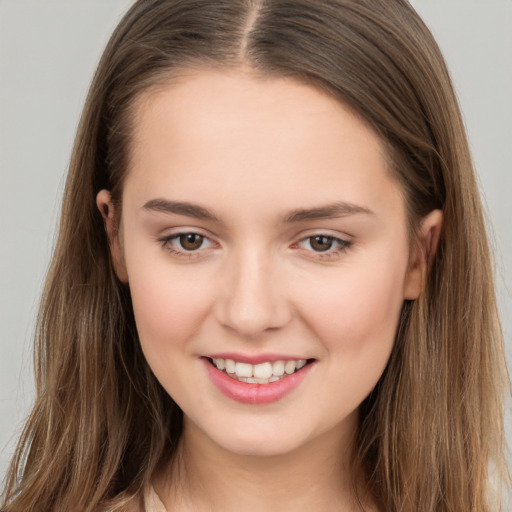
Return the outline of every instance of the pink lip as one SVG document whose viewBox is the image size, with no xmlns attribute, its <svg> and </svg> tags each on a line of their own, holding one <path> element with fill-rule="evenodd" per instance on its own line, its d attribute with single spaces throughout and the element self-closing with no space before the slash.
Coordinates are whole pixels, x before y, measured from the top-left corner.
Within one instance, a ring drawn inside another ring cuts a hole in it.
<svg viewBox="0 0 512 512">
<path fill-rule="evenodd" d="M 281 360 L 284 361 L 306 359 L 303 357 L 297 357 L 288 355 L 276 354 L 267 354 L 249 355 L 230 352 L 228 353 L 224 353 L 208 354 L 203 356 L 212 359 L 220 358 L 223 359 L 230 359 L 236 361 L 255 365 L 266 362 L 273 362 Z"/>
<path fill-rule="evenodd" d="M 314 364 L 308 364 L 294 373 L 275 382 L 266 384 L 252 384 L 238 381 L 230 377 L 224 372 L 219 370 L 206 358 L 202 358 L 207 372 L 214 385 L 225 395 L 229 398 L 239 402 L 251 404 L 263 404 L 277 401 L 299 386 L 311 369 Z M 238 358 L 237 361 L 246 362 L 247 360 L 242 361 Z M 264 361 L 269 361 L 269 359 L 264 359 Z"/>
</svg>

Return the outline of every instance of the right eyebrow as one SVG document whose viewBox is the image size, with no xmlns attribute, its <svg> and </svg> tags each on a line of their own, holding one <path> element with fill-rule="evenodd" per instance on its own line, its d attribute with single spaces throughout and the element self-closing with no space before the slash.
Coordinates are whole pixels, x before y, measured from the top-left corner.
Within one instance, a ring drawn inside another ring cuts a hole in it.
<svg viewBox="0 0 512 512">
<path fill-rule="evenodd" d="M 216 222 L 220 222 L 218 218 L 211 212 L 205 208 L 188 202 L 174 201 L 170 201 L 165 199 L 157 198 L 149 201 L 144 204 L 143 209 L 147 211 L 151 211 L 158 212 L 181 215 L 191 217 L 202 220 L 207 220 Z"/>
</svg>

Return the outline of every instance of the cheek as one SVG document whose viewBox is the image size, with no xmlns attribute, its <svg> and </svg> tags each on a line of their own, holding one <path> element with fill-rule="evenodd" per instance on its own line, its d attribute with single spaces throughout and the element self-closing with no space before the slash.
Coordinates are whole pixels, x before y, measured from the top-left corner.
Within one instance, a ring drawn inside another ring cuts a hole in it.
<svg viewBox="0 0 512 512">
<path fill-rule="evenodd" d="M 356 356 L 365 353 L 372 354 L 376 357 L 387 357 L 393 343 L 403 303 L 403 285 L 405 262 L 401 261 L 393 265 L 375 264 L 341 269 L 339 275 L 319 283 L 307 295 L 303 294 L 304 302 L 301 309 L 306 312 L 308 323 L 312 325 L 328 351 L 346 355 Z"/>
<path fill-rule="evenodd" d="M 208 301 L 209 293 L 205 290 L 204 281 L 199 274 L 193 274 L 184 280 L 180 267 L 172 269 L 164 265 L 149 265 L 142 268 L 133 269 L 132 273 L 129 268 L 130 288 L 137 328 L 143 349 L 148 357 L 152 353 L 167 351 L 185 344 L 187 340 L 191 338 L 202 318 L 207 314 L 209 306 Z"/>
<path fill-rule="evenodd" d="M 309 295 L 308 306 L 303 303 L 303 311 L 307 311 L 307 322 L 322 345 L 323 359 L 326 363 L 324 369 L 327 387 L 321 390 L 316 397 L 316 402 L 331 412 L 333 423 L 355 411 L 376 385 L 385 370 L 393 347 L 403 300 L 401 284 L 403 278 L 398 271 L 395 275 L 388 267 L 386 272 L 376 268 L 371 270 L 367 269 L 363 272 L 353 271 L 342 277 L 336 285 L 336 279 L 317 288 L 317 292 Z M 332 397 L 332 389 L 337 389 L 336 396 Z"/>
</svg>

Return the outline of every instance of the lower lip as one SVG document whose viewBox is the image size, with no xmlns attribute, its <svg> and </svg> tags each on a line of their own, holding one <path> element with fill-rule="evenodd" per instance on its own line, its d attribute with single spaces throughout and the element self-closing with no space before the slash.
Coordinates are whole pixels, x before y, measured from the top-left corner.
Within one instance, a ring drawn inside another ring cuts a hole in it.
<svg viewBox="0 0 512 512">
<path fill-rule="evenodd" d="M 269 403 L 277 401 L 298 387 L 307 375 L 314 364 L 310 363 L 294 373 L 277 381 L 266 384 L 256 384 L 241 382 L 230 377 L 224 372 L 219 370 L 211 364 L 210 360 L 202 358 L 209 376 L 213 383 L 224 395 L 233 400 L 244 403 L 253 404 L 260 404 Z"/>
</svg>

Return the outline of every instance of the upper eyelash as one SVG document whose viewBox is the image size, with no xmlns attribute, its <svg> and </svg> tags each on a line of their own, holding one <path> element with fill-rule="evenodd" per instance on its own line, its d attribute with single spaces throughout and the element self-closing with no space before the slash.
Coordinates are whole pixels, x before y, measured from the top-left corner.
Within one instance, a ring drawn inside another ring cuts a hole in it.
<svg viewBox="0 0 512 512">
<path fill-rule="evenodd" d="M 307 240 L 317 237 L 323 237 L 328 238 L 335 242 L 340 246 L 334 249 L 329 249 L 325 251 L 318 251 L 310 250 L 309 252 L 313 253 L 315 257 L 326 258 L 324 259 L 331 258 L 337 256 L 347 250 L 354 242 L 348 240 L 337 237 L 329 234 L 322 233 L 318 233 L 307 236 L 301 239 L 293 245 L 297 246 L 301 243 Z"/>
<path fill-rule="evenodd" d="M 211 239 L 205 235 L 197 232 L 191 231 L 183 231 L 185 232 L 174 233 L 170 235 L 159 238 L 157 240 L 165 250 L 175 255 L 186 258 L 191 258 L 199 255 L 199 250 L 192 251 L 188 251 L 185 249 L 181 250 L 177 250 L 172 247 L 169 243 L 173 240 L 177 239 L 182 236 L 192 234 L 200 236 L 212 243 L 213 243 Z"/>
<path fill-rule="evenodd" d="M 316 233 L 303 238 L 291 245 L 296 248 L 301 243 L 315 237 L 324 237 L 332 239 L 335 242 L 339 244 L 339 246 L 333 250 L 329 249 L 325 251 L 309 251 L 318 258 L 326 259 L 335 257 L 347 250 L 352 244 L 352 242 L 329 234 L 321 233 Z M 162 247 L 171 253 L 181 257 L 188 258 L 199 256 L 200 250 L 192 251 L 188 251 L 184 249 L 181 251 L 175 249 L 168 243 L 171 241 L 188 234 L 194 234 L 200 236 L 213 243 L 211 239 L 205 235 L 192 231 L 185 231 L 159 238 L 158 241 L 162 246 Z"/>
</svg>

